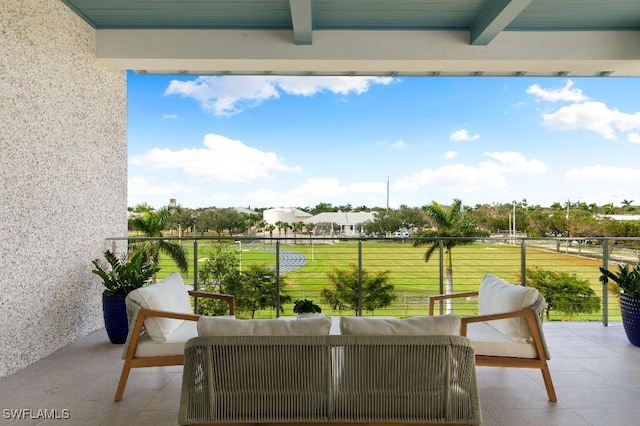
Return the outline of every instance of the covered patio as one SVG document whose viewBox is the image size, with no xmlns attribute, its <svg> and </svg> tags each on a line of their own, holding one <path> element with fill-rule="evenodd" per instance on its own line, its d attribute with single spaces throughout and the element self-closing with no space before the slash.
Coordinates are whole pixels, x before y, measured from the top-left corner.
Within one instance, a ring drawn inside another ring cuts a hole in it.
<svg viewBox="0 0 640 426">
<path fill-rule="evenodd" d="M 640 392 L 640 351 L 628 343 L 621 324 L 616 322 L 605 328 L 599 323 L 547 322 L 544 327 L 552 355 L 550 366 L 558 398 L 558 403 L 548 402 L 539 370 L 479 367 L 477 373 L 484 425 L 491 426 L 535 425 L 610 426 L 635 424 L 640 416 L 640 408 L 637 403 Z M 61 417 L 66 409 L 69 417 L 63 424 L 84 425 L 110 425 L 119 424 L 142 425 L 177 425 L 182 373 L 182 367 L 162 367 L 132 370 L 123 400 L 115 403 L 113 399 L 122 364 L 120 357 L 123 346 L 109 344 L 105 331 L 101 329 L 58 351 L 14 375 L 0 380 L 0 399 L 3 403 L 3 419 L 7 419 L 8 410 L 18 410 L 26 421 L 15 424 L 41 424 L 60 423 L 60 420 L 29 419 L 43 409 L 56 410 Z"/>
<path fill-rule="evenodd" d="M 110 0 L 4 0 L 0 17 L 0 148 L 3 156 L 0 168 L 0 289 L 0 397 L 3 421 L 15 410 L 25 409 L 21 416 L 36 415 L 39 409 L 53 409 L 70 417 L 66 424 L 176 424 L 181 375 L 179 368 L 133 373 L 123 402 L 112 401 L 121 364 L 119 347 L 107 343 L 102 322 L 99 286 L 91 273 L 91 261 L 107 247 L 106 238 L 127 235 L 127 69 L 141 73 L 230 74 L 441 76 L 499 76 L 640 77 L 640 2 L 635 0 L 554 2 L 541 0 L 413 1 L 378 0 L 364 1 L 291 0 L 235 1 L 176 1 L 114 2 Z M 548 403 L 538 372 L 481 369 L 479 376 L 486 425 L 565 424 L 621 425 L 634 423 L 640 416 L 638 404 L 639 351 L 628 344 L 619 323 L 604 328 L 600 323 L 548 323 L 546 331 L 553 357 L 551 366 L 559 399 L 557 404 Z M 32 419 L 18 424 L 42 424 L 50 420 Z"/>
</svg>

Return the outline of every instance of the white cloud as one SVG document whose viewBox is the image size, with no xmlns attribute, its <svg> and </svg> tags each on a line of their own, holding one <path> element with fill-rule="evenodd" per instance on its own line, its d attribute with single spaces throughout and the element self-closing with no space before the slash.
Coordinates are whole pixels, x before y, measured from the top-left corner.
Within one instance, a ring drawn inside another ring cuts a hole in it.
<svg viewBox="0 0 640 426">
<path fill-rule="evenodd" d="M 370 86 L 376 84 L 389 85 L 394 79 L 390 77 L 352 77 L 336 76 L 314 77 L 288 76 L 283 76 L 272 78 L 277 85 L 286 93 L 294 95 L 310 96 L 326 90 L 332 93 L 346 95 L 352 93 L 361 94 L 369 90 Z"/>
<path fill-rule="evenodd" d="M 264 188 L 247 194 L 247 199 L 256 204 L 269 205 L 289 205 L 304 206 L 330 199 L 334 200 L 341 197 L 348 198 L 350 194 L 373 193 L 378 193 L 383 194 L 387 188 L 384 182 L 356 182 L 346 185 L 342 184 L 338 179 L 332 178 L 309 178 L 297 186 L 287 191 L 281 192 L 271 189 Z"/>
<path fill-rule="evenodd" d="M 359 94 L 366 92 L 373 85 L 379 84 L 386 85 L 391 83 L 393 79 L 389 77 L 341 77 L 337 76 L 315 77 L 280 76 L 201 76 L 195 80 L 181 81 L 172 79 L 165 91 L 165 95 L 179 95 L 192 98 L 198 101 L 203 109 L 220 116 L 231 115 L 241 112 L 245 108 L 254 107 L 267 100 L 279 97 L 283 93 L 300 96 L 311 96 L 323 91 L 344 95 L 352 93 Z"/>
<path fill-rule="evenodd" d="M 639 144 L 640 144 L 640 133 L 629 133 L 627 136 L 627 140 L 632 143 Z"/>
<path fill-rule="evenodd" d="M 498 168 L 490 163 L 486 163 L 479 166 L 472 166 L 460 164 L 454 165 L 447 165 L 435 170 L 430 169 L 426 169 L 413 175 L 398 179 L 394 182 L 393 189 L 408 190 L 417 190 L 422 187 L 427 186 L 431 186 L 438 189 L 447 189 L 464 192 L 470 192 L 489 188 L 502 187 L 506 185 L 506 180 Z"/>
<path fill-rule="evenodd" d="M 592 101 L 565 106 L 552 113 L 547 114 L 543 114 L 543 123 L 551 129 L 561 130 L 585 129 L 600 134 L 606 139 L 616 139 L 616 129 L 623 132 L 635 129 L 640 129 L 640 113 L 630 114 L 624 113 L 617 110 L 609 108 L 606 104 L 596 101 Z"/>
<path fill-rule="evenodd" d="M 578 168 L 573 168 L 567 171 L 566 174 L 567 179 L 574 181 L 587 181 L 610 182 L 620 182 L 624 183 L 635 182 L 640 182 L 640 169 L 625 167 L 595 165 Z"/>
<path fill-rule="evenodd" d="M 466 129 L 462 129 L 455 131 L 450 135 L 450 139 L 454 141 L 471 141 L 479 139 L 480 135 L 470 135 Z"/>
<path fill-rule="evenodd" d="M 160 182 L 156 179 L 151 179 L 139 176 L 131 176 L 128 181 L 128 204 L 132 206 L 149 201 L 149 198 L 156 198 L 160 197 L 165 199 L 165 204 L 168 204 L 169 200 L 177 194 L 181 194 L 194 193 L 200 189 L 196 186 L 183 184 L 178 182 Z"/>
<path fill-rule="evenodd" d="M 426 169 L 418 173 L 397 180 L 394 184 L 394 189 L 415 190 L 425 186 L 430 186 L 440 189 L 447 189 L 465 192 L 479 191 L 494 188 L 504 187 L 507 182 L 504 174 L 520 174 L 543 173 L 548 169 L 541 160 L 529 160 L 520 153 L 512 152 L 486 152 L 485 155 L 498 161 L 484 161 L 477 165 L 466 165 L 462 164 L 446 165 L 438 169 Z"/>
<path fill-rule="evenodd" d="M 360 182 L 356 183 L 351 183 L 348 187 L 348 191 L 352 193 L 383 193 L 386 191 L 386 187 L 385 183 L 381 182 Z"/>
<path fill-rule="evenodd" d="M 268 178 L 273 171 L 284 172 L 300 171 L 300 167 L 292 167 L 285 164 L 284 159 L 279 157 L 274 152 L 265 152 L 246 145 L 240 141 L 230 139 L 224 136 L 213 134 L 207 134 L 204 139 L 204 148 L 186 148 L 176 151 L 169 149 L 155 148 L 144 155 L 131 158 L 131 164 L 146 167 L 152 169 L 181 169 L 186 175 L 198 176 L 208 180 L 217 180 L 223 182 L 236 182 L 247 183 L 257 179 Z"/>
<path fill-rule="evenodd" d="M 445 159 L 452 159 L 456 157 L 457 157 L 458 153 L 455 151 L 446 151 L 443 155 L 442 157 Z"/>
<path fill-rule="evenodd" d="M 178 117 L 177 114 L 162 114 L 162 117 L 165 119 L 176 119 Z"/>
<path fill-rule="evenodd" d="M 402 149 L 406 147 L 406 143 L 404 141 L 400 140 L 399 140 L 392 144 L 391 143 L 391 147 L 397 149 Z"/>
<path fill-rule="evenodd" d="M 583 102 L 588 100 L 589 98 L 582 93 L 582 90 L 572 88 L 573 84 L 574 84 L 572 80 L 568 80 L 563 88 L 559 89 L 544 89 L 539 84 L 535 84 L 526 89 L 526 93 L 534 95 L 538 101 L 542 101 L 555 102 L 559 101 L 576 102 Z"/>
<path fill-rule="evenodd" d="M 520 153 L 509 151 L 503 152 L 485 152 L 484 154 L 489 157 L 497 160 L 503 172 L 508 173 L 535 174 L 547 172 L 547 168 L 543 161 L 535 159 L 530 160 Z"/>
</svg>

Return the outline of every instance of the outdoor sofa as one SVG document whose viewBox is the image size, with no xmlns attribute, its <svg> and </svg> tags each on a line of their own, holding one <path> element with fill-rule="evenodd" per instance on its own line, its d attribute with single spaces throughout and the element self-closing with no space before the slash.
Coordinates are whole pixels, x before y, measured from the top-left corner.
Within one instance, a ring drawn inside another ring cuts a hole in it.
<svg viewBox="0 0 640 426">
<path fill-rule="evenodd" d="M 474 350 L 468 338 L 459 336 L 460 319 L 453 315 L 438 317 L 416 317 L 405 319 L 346 317 L 340 318 L 340 335 L 330 335 L 331 318 L 325 317 L 289 320 L 241 320 L 230 318 L 201 317 L 198 323 L 198 336 L 185 343 L 183 379 L 179 415 L 181 425 L 202 424 L 366 423 L 481 424 L 481 412 L 476 381 Z"/>
</svg>

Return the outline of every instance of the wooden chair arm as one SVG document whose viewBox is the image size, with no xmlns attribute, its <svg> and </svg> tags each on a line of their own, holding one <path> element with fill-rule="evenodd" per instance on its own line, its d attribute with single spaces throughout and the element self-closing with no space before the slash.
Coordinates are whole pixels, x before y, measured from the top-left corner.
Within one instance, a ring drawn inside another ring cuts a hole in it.
<svg viewBox="0 0 640 426">
<path fill-rule="evenodd" d="M 526 317 L 528 321 L 530 328 L 535 327 L 537 328 L 537 324 L 535 321 L 534 312 L 530 309 L 526 308 L 518 311 L 505 313 L 484 315 L 479 315 L 461 318 L 461 335 L 466 337 L 467 330 L 467 326 L 469 323 L 482 322 L 505 319 L 522 317 Z M 531 323 L 533 320 L 533 324 Z"/>
<path fill-rule="evenodd" d="M 140 308 L 134 324 L 131 336 L 131 340 L 127 349 L 126 359 L 133 359 L 135 354 L 144 324 L 145 317 L 159 317 L 194 321 L 198 321 L 199 315 L 165 311 L 149 309 L 147 308 Z"/>
<path fill-rule="evenodd" d="M 192 296 L 196 298 L 201 297 L 205 298 L 221 300 L 227 302 L 229 306 L 229 311 L 230 315 L 235 315 L 235 305 L 234 296 L 229 294 L 225 294 L 215 293 L 200 291 L 190 290 L 189 293 Z"/>
<path fill-rule="evenodd" d="M 429 297 L 429 316 L 433 316 L 434 312 L 435 302 L 443 300 L 464 297 L 473 297 L 478 296 L 479 292 L 477 291 L 470 291 L 468 292 L 463 292 L 447 294 L 442 294 Z"/>
<path fill-rule="evenodd" d="M 200 315 L 158 310 L 149 309 L 145 308 L 141 308 L 138 315 L 137 321 L 141 321 L 143 322 L 145 318 L 150 317 L 157 317 L 175 319 L 194 321 L 198 321 Z"/>
</svg>

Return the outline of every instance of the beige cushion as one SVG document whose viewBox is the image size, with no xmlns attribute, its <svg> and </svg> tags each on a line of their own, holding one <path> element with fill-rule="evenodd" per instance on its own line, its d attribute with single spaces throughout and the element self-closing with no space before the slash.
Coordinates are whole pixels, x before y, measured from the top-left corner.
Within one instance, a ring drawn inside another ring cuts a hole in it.
<svg viewBox="0 0 640 426">
<path fill-rule="evenodd" d="M 403 319 L 391 318 L 367 317 L 341 317 L 340 322 L 340 326 L 341 334 L 346 335 L 460 335 L 460 318 L 454 314 L 439 316 L 422 316 Z"/>
<path fill-rule="evenodd" d="M 476 323 L 468 323 L 467 336 L 472 342 L 476 355 L 495 356 L 501 356 L 521 358 L 536 358 L 536 352 L 533 343 L 519 339 L 514 339 L 507 336 L 494 328 L 486 322 L 480 322 Z"/>
<path fill-rule="evenodd" d="M 484 277 L 479 290 L 478 302 L 479 310 L 479 315 L 487 315 L 512 312 L 516 312 L 525 308 L 529 308 L 535 303 L 539 296 L 538 290 L 532 287 L 526 287 L 509 283 L 493 275 L 489 274 Z M 510 319 L 490 321 L 491 326 L 510 338 L 523 340 L 529 340 L 531 336 L 527 322 L 525 318 Z"/>
<path fill-rule="evenodd" d="M 331 319 L 328 317 L 322 317 L 298 319 L 294 321 L 282 321 L 275 319 L 251 319 L 243 320 L 227 317 L 217 317 L 203 316 L 198 321 L 197 326 L 198 336 L 214 336 L 265 335 L 298 335 L 303 336 L 328 335 L 331 325 Z"/>
<path fill-rule="evenodd" d="M 186 313 L 193 313 L 190 302 L 188 292 L 179 273 L 174 272 L 164 279 L 157 283 L 133 291 L 128 295 L 134 302 L 144 308 L 171 312 Z M 164 343 L 172 333 L 183 324 L 183 320 L 172 319 L 168 318 L 148 317 L 145 321 L 145 327 L 148 334 L 155 343 Z"/>
<path fill-rule="evenodd" d="M 197 336 L 197 323 L 194 321 L 185 321 L 161 344 L 154 343 L 148 335 L 141 335 L 136 350 L 135 357 L 151 357 L 160 356 L 183 355 L 185 342 L 190 339 Z"/>
</svg>

